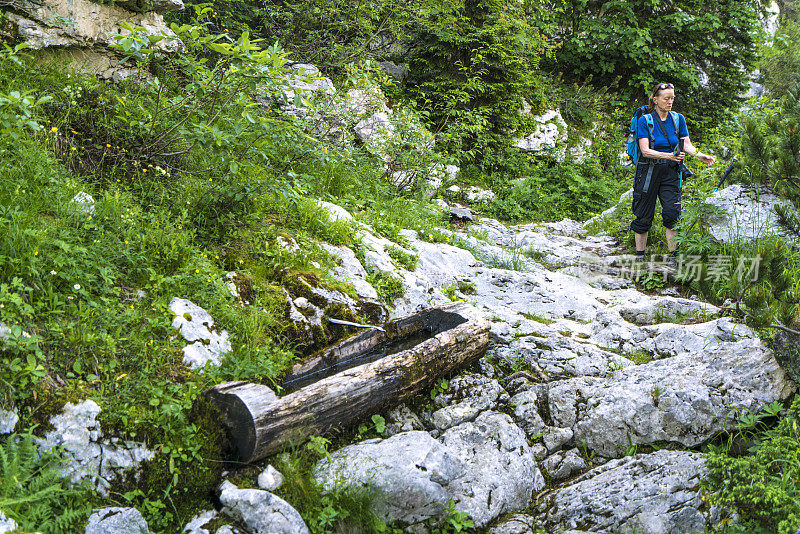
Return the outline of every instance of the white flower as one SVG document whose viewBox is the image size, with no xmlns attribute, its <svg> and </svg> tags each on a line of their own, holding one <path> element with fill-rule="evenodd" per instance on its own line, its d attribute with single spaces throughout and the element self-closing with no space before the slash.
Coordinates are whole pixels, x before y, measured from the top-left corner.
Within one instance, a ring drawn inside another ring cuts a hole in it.
<svg viewBox="0 0 800 534">
<path fill-rule="evenodd" d="M 81 288 L 80 284 L 76 284 L 73 286 L 75 290 L 80 290 Z"/>
<path fill-rule="evenodd" d="M 58 273 L 54 270 L 51 270 L 50 274 L 52 275 L 56 275 Z"/>
<path fill-rule="evenodd" d="M 30 338 L 32 336 L 28 333 L 23 331 L 22 334 L 22 336 L 26 338 Z"/>
</svg>

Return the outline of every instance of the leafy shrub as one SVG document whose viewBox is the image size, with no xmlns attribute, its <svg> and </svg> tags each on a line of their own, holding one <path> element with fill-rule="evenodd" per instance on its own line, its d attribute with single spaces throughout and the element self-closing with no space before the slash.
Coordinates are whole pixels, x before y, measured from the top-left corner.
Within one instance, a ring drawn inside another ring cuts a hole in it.
<svg viewBox="0 0 800 534">
<path fill-rule="evenodd" d="M 619 185 L 612 176 L 605 174 L 594 164 L 577 164 L 567 161 L 553 164 L 543 163 L 532 166 L 527 169 L 527 176 L 514 183 L 512 187 L 494 187 L 499 193 L 495 200 L 491 201 L 485 209 L 488 215 L 512 222 L 539 220 L 557 220 L 566 217 L 582 220 L 590 213 L 601 211 L 618 198 L 617 189 Z M 493 178 L 499 181 L 503 177 Z"/>
</svg>

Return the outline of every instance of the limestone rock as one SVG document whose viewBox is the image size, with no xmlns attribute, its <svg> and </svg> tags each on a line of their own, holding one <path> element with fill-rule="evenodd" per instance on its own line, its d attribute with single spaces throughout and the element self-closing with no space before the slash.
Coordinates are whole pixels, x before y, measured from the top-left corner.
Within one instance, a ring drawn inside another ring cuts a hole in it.
<svg viewBox="0 0 800 534">
<path fill-rule="evenodd" d="M 370 440 L 343 448 L 331 454 L 331 460 L 322 460 L 314 470 L 318 481 L 328 488 L 343 480 L 351 484 L 372 485 L 385 499 L 377 511 L 385 518 L 414 524 L 443 514 L 449 500 L 454 499 L 457 510 L 469 513 L 477 527 L 482 527 L 502 513 L 528 506 L 533 492 L 544 487 L 544 481 L 523 432 L 513 424 L 507 415 L 486 411 L 474 421 L 449 428 L 438 441 L 425 432 L 417 431 L 401 433 L 385 440 Z"/>
<path fill-rule="evenodd" d="M 232 350 L 227 331 L 218 332 L 215 327 L 213 319 L 209 313 L 189 300 L 175 297 L 170 303 L 170 309 L 175 315 L 172 323 L 172 327 L 179 330 L 184 339 L 191 343 L 183 349 L 184 357 L 183 364 L 193 369 L 202 368 L 208 362 L 215 366 L 219 366 L 224 356 Z"/>
<path fill-rule="evenodd" d="M 110 507 L 108 508 L 102 508 L 90 516 L 85 530 L 85 534 L 152 534 L 143 516 L 138 510 L 131 508 Z"/>
<path fill-rule="evenodd" d="M 449 429 L 441 437 L 443 443 L 456 454 L 464 466 L 461 476 L 450 483 L 448 489 L 456 503 L 456 508 L 469 514 L 477 528 L 481 528 L 504 513 L 525 508 L 530 504 L 534 492 L 541 490 L 545 484 L 543 476 L 537 467 L 536 460 L 523 431 L 513 423 L 509 415 L 493 412 L 484 412 L 473 422 L 465 423 Z"/>
<path fill-rule="evenodd" d="M 95 202 L 92 196 L 85 192 L 81 191 L 74 196 L 70 202 L 76 212 L 84 214 L 93 214 L 95 209 Z"/>
<path fill-rule="evenodd" d="M 115 438 L 104 440 L 102 430 L 96 419 L 102 409 L 92 400 L 87 400 L 77 404 L 67 403 L 61 414 L 54 416 L 49 420 L 54 429 L 48 431 L 43 438 L 36 438 L 37 447 L 44 449 L 59 447 L 64 450 L 67 460 L 62 467 L 64 474 L 74 482 L 89 478 L 97 490 L 102 494 L 106 493 L 111 481 L 118 479 L 126 473 L 135 469 L 144 462 L 153 458 L 156 454 L 140 443 L 120 441 Z"/>
<path fill-rule="evenodd" d="M 16 426 L 19 420 L 17 413 L 13 410 L 6 410 L 0 409 L 0 435 L 7 434 L 14 432 Z"/>
<path fill-rule="evenodd" d="M 537 123 L 535 131 L 522 139 L 516 142 L 515 146 L 523 150 L 536 153 L 555 148 L 557 144 L 566 141 L 567 137 L 567 125 L 560 113 L 560 110 L 549 110 L 543 114 L 534 118 Z"/>
<path fill-rule="evenodd" d="M 377 62 L 378 66 L 391 76 L 401 82 L 405 81 L 409 74 L 409 69 L 407 63 L 395 64 L 394 62 L 386 60 L 388 61 L 381 61 Z"/>
<path fill-rule="evenodd" d="M 547 451 L 551 454 L 559 450 L 573 439 L 574 433 L 572 429 L 570 428 L 546 427 L 543 433 L 543 441 Z"/>
<path fill-rule="evenodd" d="M 489 530 L 489 534 L 535 534 L 540 531 L 537 530 L 537 524 L 534 518 L 523 514 L 514 514 Z"/>
<path fill-rule="evenodd" d="M 165 22 L 161 14 L 152 10 L 135 13 L 119 5 L 102 4 L 88 0 L 44 0 L 40 2 L 18 2 L 18 10 L 6 13 L 5 25 L 0 28 L 0 36 L 12 37 L 14 42 L 23 41 L 35 50 L 41 50 L 40 59 L 72 68 L 77 71 L 110 79 L 125 71 L 130 71 L 130 66 L 109 46 L 118 43 L 113 35 L 129 33 L 120 24 L 124 22 L 144 28 L 145 35 L 162 35 L 168 37 L 153 45 L 156 50 L 167 53 L 176 51 L 180 45 Z M 166 10 L 183 7 L 180 0 L 157 0 L 151 4 L 141 2 L 142 9 Z M 130 0 L 129 7 L 139 4 L 139 0 Z"/>
<path fill-rule="evenodd" d="M 183 10 L 185 6 L 181 0 L 117 0 L 114 5 L 121 7 L 136 13 L 144 13 L 148 12 L 165 13 Z"/>
<path fill-rule="evenodd" d="M 374 487 L 385 498 L 377 503 L 376 512 L 386 519 L 414 523 L 443 514 L 450 497 L 446 489 L 447 485 L 461 473 L 463 466 L 452 452 L 439 441 L 422 431 L 413 431 L 399 434 L 385 440 L 369 440 L 345 447 L 331 454 L 330 461 L 324 459 L 316 466 L 315 475 L 318 482 L 328 489 L 342 483 Z"/>
<path fill-rule="evenodd" d="M 439 394 L 434 401 L 438 405 L 443 407 L 432 413 L 431 420 L 432 424 L 439 430 L 446 430 L 461 423 L 474 420 L 481 413 L 487 410 L 496 408 L 498 402 L 508 400 L 508 395 L 497 381 L 480 375 L 472 374 L 458 376 L 450 381 L 448 389 Z"/>
<path fill-rule="evenodd" d="M 2 511 L 0 511 L 0 534 L 5 534 L 14 532 L 17 528 L 16 522 L 12 519 L 6 517 Z"/>
<path fill-rule="evenodd" d="M 283 484 L 284 478 L 282 474 L 276 469 L 272 465 L 268 465 L 266 469 L 261 473 L 259 475 L 257 481 L 260 489 L 272 492 L 279 488 Z"/>
<path fill-rule="evenodd" d="M 762 236 L 780 236 L 792 242 L 797 242 L 796 237 L 788 233 L 777 224 L 778 218 L 775 207 L 780 206 L 790 211 L 794 210 L 792 204 L 787 200 L 775 195 L 769 188 L 748 189 L 738 184 L 734 184 L 712 194 L 705 202 L 710 205 L 720 208 L 725 211 L 711 216 L 708 231 L 711 236 L 724 243 L 741 240 L 750 241 Z"/>
<path fill-rule="evenodd" d="M 201 512 L 191 519 L 183 529 L 181 534 L 211 534 L 210 530 L 203 528 L 209 523 L 218 517 L 218 513 L 213 510 Z"/>
<path fill-rule="evenodd" d="M 226 480 L 221 486 L 220 501 L 224 505 L 223 512 L 235 520 L 240 521 L 254 534 L 308 534 L 309 530 L 299 513 L 284 500 L 266 491 L 253 489 L 240 489 Z"/>
<path fill-rule="evenodd" d="M 388 113 L 384 112 L 376 112 L 371 116 L 361 121 L 354 126 L 354 131 L 359 140 L 364 143 L 372 143 L 377 142 L 392 134 L 394 130 L 394 126 L 392 123 Z"/>
<path fill-rule="evenodd" d="M 716 510 L 707 512 L 701 500 L 699 481 L 703 471 L 703 459 L 700 453 L 662 450 L 651 454 L 639 455 L 609 462 L 588 472 L 565 486 L 548 493 L 540 509 L 544 512 L 540 517 L 551 530 L 580 528 L 594 532 L 620 532 L 633 531 L 645 534 L 667 534 L 677 532 L 701 532 L 715 523 Z"/>
<path fill-rule="evenodd" d="M 497 196 L 494 192 L 490 190 L 486 190 L 475 186 L 471 186 L 467 189 L 466 194 L 467 199 L 471 202 L 484 202 L 493 200 Z"/>
<path fill-rule="evenodd" d="M 549 391 L 550 414 L 554 424 L 573 429 L 576 444 L 585 441 L 588 448 L 605 457 L 620 457 L 629 445 L 648 444 L 666 441 L 692 447 L 705 443 L 722 431 L 735 428 L 735 410 L 758 411 L 769 402 L 786 400 L 795 390 L 795 386 L 778 365 L 772 353 L 757 340 L 745 339 L 737 342 L 722 343 L 705 348 L 694 354 L 685 354 L 619 370 L 607 379 L 586 377 L 567 380 L 554 384 Z"/>
<path fill-rule="evenodd" d="M 388 412 L 386 419 L 386 436 L 390 437 L 403 432 L 407 432 L 417 430 L 424 430 L 425 426 L 419 416 L 410 410 L 407 405 L 401 404 Z"/>
<path fill-rule="evenodd" d="M 585 461 L 580 455 L 576 449 L 572 449 L 567 451 L 558 452 L 547 458 L 543 464 L 543 466 L 548 473 L 551 479 L 556 481 L 565 479 L 582 470 L 588 466 Z"/>
<path fill-rule="evenodd" d="M 514 410 L 514 417 L 516 422 L 525 432 L 528 437 L 534 437 L 542 434 L 546 426 L 538 410 L 538 396 L 534 390 L 525 390 L 514 395 L 510 400 L 510 404 Z"/>
</svg>

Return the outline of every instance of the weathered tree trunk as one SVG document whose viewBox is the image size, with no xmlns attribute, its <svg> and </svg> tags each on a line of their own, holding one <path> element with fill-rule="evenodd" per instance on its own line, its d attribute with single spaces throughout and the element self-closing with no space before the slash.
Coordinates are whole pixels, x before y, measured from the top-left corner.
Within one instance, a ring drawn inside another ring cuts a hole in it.
<svg viewBox="0 0 800 534">
<path fill-rule="evenodd" d="M 241 459 L 248 462 L 263 458 L 292 443 L 299 444 L 312 435 L 320 434 L 336 427 L 345 427 L 389 405 L 395 404 L 429 386 L 438 378 L 474 361 L 483 354 L 488 344 L 489 324 L 475 308 L 465 303 L 453 303 L 399 320 L 387 333 L 413 331 L 411 324 L 426 325 L 426 317 L 443 329 L 428 339 L 406 350 L 328 376 L 283 397 L 278 397 L 268 386 L 239 382 L 220 384 L 204 393 L 220 408 L 224 424 L 237 447 Z M 363 350 L 372 348 L 386 337 L 365 332 L 343 343 Z M 325 370 L 319 362 L 344 357 L 352 360 L 352 354 L 335 349 L 338 345 L 328 350 L 310 369 Z M 336 369 L 336 361 L 328 368 Z M 301 364 L 307 371 L 310 366 Z"/>
</svg>

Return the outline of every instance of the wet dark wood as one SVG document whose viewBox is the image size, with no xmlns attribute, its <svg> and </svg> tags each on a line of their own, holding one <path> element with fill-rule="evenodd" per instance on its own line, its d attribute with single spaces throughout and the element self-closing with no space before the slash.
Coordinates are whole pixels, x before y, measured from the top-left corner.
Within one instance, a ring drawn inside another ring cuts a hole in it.
<svg viewBox="0 0 800 534">
<path fill-rule="evenodd" d="M 453 326 L 448 329 L 443 321 L 437 328 L 441 330 L 430 338 L 407 350 L 323 378 L 283 397 L 278 397 L 269 387 L 245 382 L 235 382 L 218 385 L 205 393 L 220 409 L 226 427 L 243 461 L 254 461 L 270 455 L 291 444 L 299 444 L 312 435 L 318 435 L 335 428 L 344 428 L 389 406 L 394 405 L 430 386 L 439 378 L 473 362 L 484 353 L 488 344 L 490 325 L 475 308 L 468 304 L 459 302 L 428 310 L 397 322 L 397 333 L 406 328 L 406 333 L 425 324 L 425 313 L 434 322 L 445 317 Z M 378 331 L 360 333 L 344 343 L 351 348 L 369 346 L 385 336 Z M 319 358 L 331 358 L 331 354 L 354 354 L 335 345 Z M 463 323 L 444 316 L 442 312 L 459 316 Z M 387 327 L 387 335 L 397 335 L 391 329 Z"/>
</svg>

